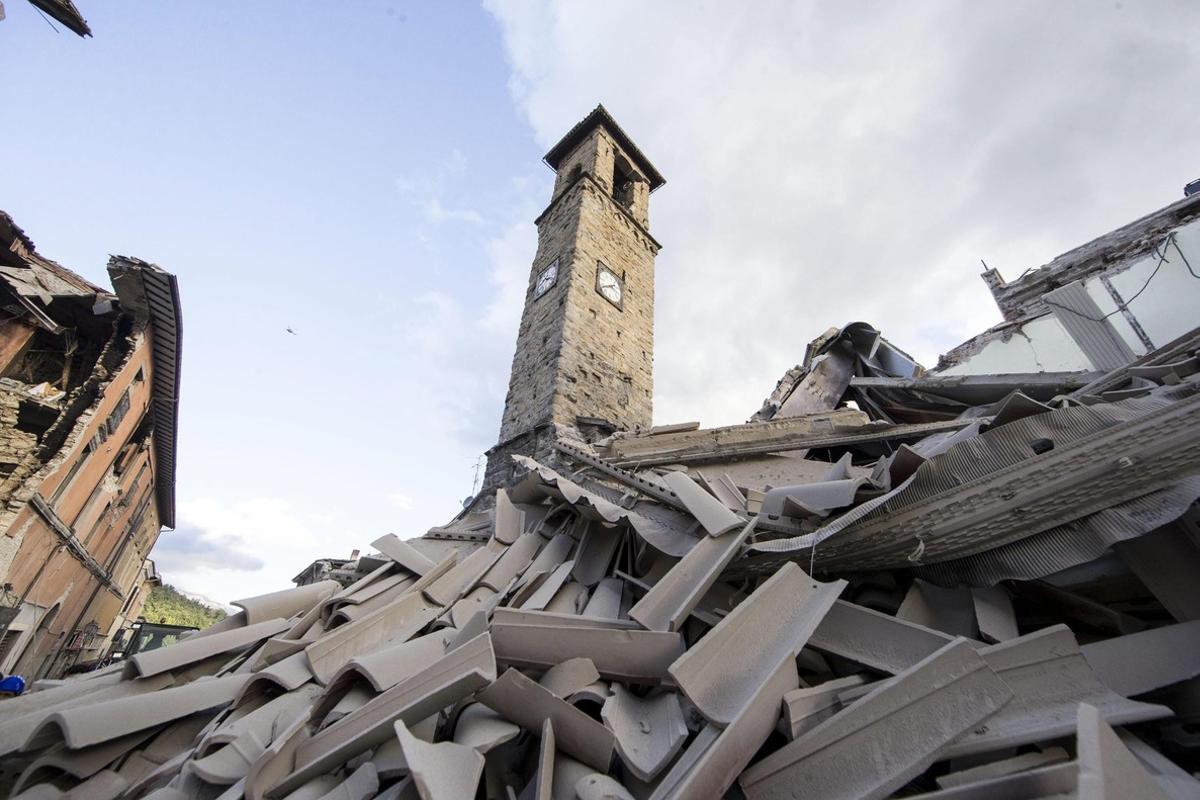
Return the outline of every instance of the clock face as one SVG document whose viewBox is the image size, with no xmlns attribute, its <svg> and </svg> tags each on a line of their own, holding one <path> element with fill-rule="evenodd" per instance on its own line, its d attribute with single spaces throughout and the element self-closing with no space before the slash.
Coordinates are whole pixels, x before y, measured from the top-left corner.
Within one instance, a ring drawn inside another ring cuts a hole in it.
<svg viewBox="0 0 1200 800">
<path fill-rule="evenodd" d="M 535 286 L 535 299 L 543 295 L 555 284 L 558 273 L 558 260 L 556 259 L 551 265 L 547 267 L 538 275 Z"/>
<path fill-rule="evenodd" d="M 621 280 L 605 266 L 601 265 L 598 269 L 596 287 L 597 291 L 607 300 L 619 308 L 622 306 L 623 294 L 623 288 Z"/>
</svg>

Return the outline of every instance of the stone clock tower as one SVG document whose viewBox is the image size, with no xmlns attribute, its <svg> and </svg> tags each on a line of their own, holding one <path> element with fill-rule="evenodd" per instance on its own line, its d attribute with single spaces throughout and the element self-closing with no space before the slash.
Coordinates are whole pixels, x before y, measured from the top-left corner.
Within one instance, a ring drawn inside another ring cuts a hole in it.
<svg viewBox="0 0 1200 800">
<path fill-rule="evenodd" d="M 651 426 L 652 403 L 654 261 L 660 245 L 649 233 L 648 198 L 665 180 L 602 106 L 597 107 L 546 154 L 544 161 L 557 173 L 550 203 L 537 219 L 538 246 L 529 277 L 498 443 L 489 452 L 484 491 L 505 483 L 515 472 L 509 455 L 520 454 L 550 461 L 556 439 L 590 437 Z"/>
</svg>

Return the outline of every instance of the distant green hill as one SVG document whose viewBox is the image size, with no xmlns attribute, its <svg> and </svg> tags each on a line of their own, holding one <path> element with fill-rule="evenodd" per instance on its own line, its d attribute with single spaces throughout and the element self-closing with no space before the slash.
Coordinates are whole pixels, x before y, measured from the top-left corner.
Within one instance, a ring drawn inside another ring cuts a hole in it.
<svg viewBox="0 0 1200 800">
<path fill-rule="evenodd" d="M 143 607 L 142 615 L 147 622 L 190 626 L 204 629 L 226 617 L 226 612 L 222 609 L 210 607 L 183 594 L 170 585 L 162 585 L 153 588 Z"/>
</svg>

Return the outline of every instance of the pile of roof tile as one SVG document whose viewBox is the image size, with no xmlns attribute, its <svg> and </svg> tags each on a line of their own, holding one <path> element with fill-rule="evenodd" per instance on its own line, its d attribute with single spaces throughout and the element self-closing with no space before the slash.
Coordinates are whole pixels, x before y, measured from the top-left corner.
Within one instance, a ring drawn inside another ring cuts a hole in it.
<svg viewBox="0 0 1200 800">
<path fill-rule="evenodd" d="M 904 377 L 903 354 L 853 325 L 820 341 L 753 422 L 718 430 L 682 424 L 590 444 L 562 442 L 542 463 L 518 456 L 524 476 L 495 495 L 493 506 L 406 542 L 390 534 L 332 579 L 240 602 L 241 612 L 182 642 L 0 703 L 0 758 L 11 793 L 24 798 L 496 798 L 750 798 L 1197 798 L 1200 761 L 1200 552 L 1194 504 L 1200 492 L 1200 334 L 1194 333 L 1110 373 L 1070 381 Z"/>
</svg>

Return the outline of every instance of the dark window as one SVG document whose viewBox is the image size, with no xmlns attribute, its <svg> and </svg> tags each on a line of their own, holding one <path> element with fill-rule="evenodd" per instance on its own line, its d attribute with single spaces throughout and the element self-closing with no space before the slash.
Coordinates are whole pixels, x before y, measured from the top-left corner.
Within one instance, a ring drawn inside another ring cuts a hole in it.
<svg viewBox="0 0 1200 800">
<path fill-rule="evenodd" d="M 624 206 L 629 207 L 633 201 L 633 187 L 635 179 L 635 174 L 626 160 L 619 155 L 614 155 L 614 171 L 612 179 L 612 194 L 614 199 Z"/>
<path fill-rule="evenodd" d="M 4 661 L 13 646 L 24 632 L 23 630 L 7 630 L 0 640 L 0 662 Z"/>
<path fill-rule="evenodd" d="M 110 434 L 117 429 L 129 410 L 130 406 L 129 390 L 126 389 L 108 419 L 106 424 L 107 430 Z"/>
</svg>

